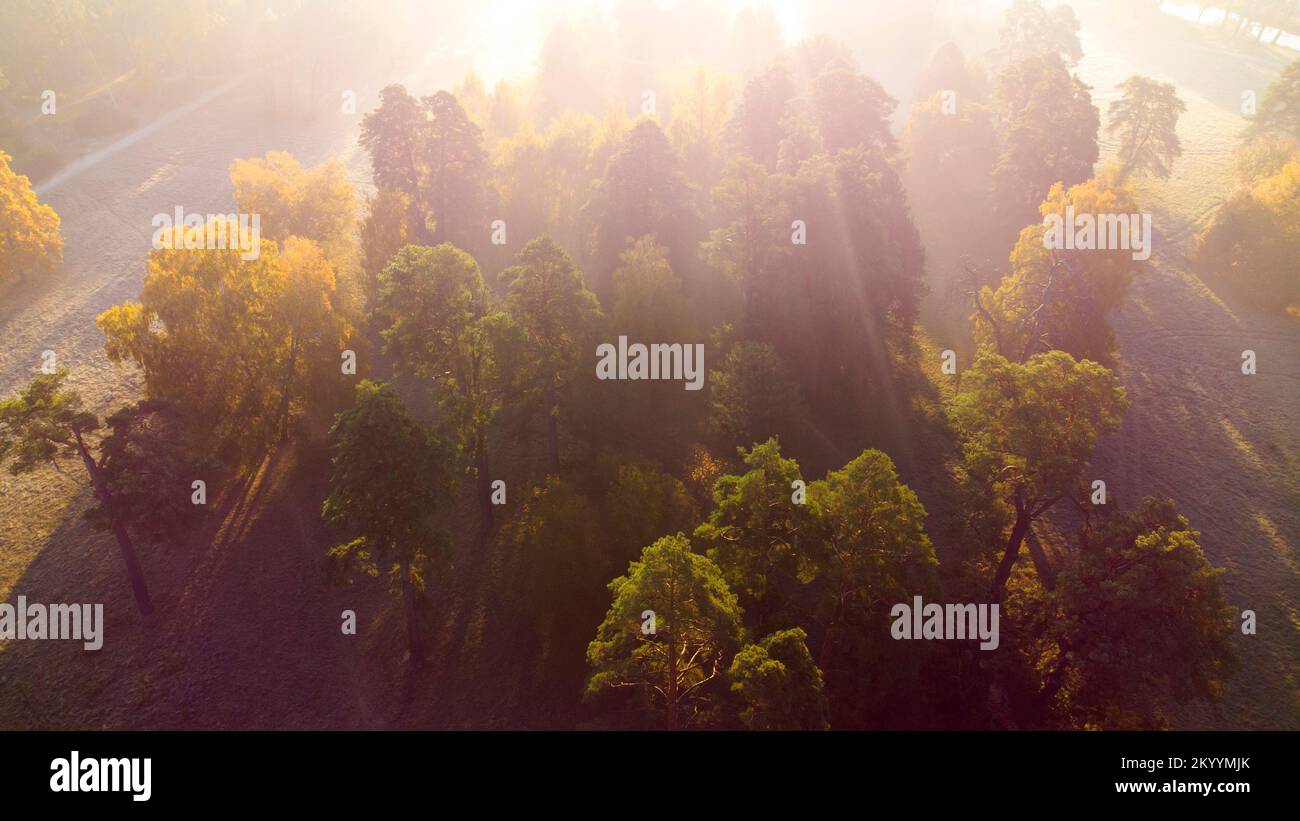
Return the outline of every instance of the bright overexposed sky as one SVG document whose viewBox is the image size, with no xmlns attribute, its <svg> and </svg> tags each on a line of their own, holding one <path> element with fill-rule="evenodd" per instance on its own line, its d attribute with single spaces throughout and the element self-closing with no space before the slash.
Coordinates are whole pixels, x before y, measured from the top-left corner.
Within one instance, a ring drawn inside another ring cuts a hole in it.
<svg viewBox="0 0 1300 821">
<path fill-rule="evenodd" d="M 801 0 L 732 0 L 733 17 L 746 7 L 770 7 L 780 27 L 783 41 L 788 46 L 796 45 L 806 35 L 806 18 Z"/>
<path fill-rule="evenodd" d="M 614 2 L 603 0 L 486 0 L 473 18 L 471 31 L 460 42 L 461 47 L 472 56 L 475 69 L 489 88 L 499 79 L 521 80 L 534 72 L 544 36 L 554 25 L 591 16 L 611 18 Z M 788 45 L 795 45 L 806 35 L 807 17 L 801 0 L 731 0 L 732 16 L 749 7 L 770 7 L 780 27 L 783 41 Z M 690 0 L 656 0 L 663 9 L 675 8 Z"/>
</svg>

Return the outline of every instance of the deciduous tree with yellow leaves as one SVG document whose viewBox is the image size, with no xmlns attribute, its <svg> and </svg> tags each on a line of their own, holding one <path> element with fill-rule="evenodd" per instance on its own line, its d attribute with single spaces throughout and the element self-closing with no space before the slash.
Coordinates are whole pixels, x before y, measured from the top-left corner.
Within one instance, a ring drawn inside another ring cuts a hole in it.
<svg viewBox="0 0 1300 821">
<path fill-rule="evenodd" d="M 23 280 L 27 272 L 40 269 L 51 269 L 62 261 L 63 242 L 60 233 L 60 219 L 53 209 L 39 201 L 28 178 L 13 171 L 9 164 L 10 156 L 0 150 L 0 285 L 13 279 Z"/>
<path fill-rule="evenodd" d="M 303 373 L 337 368 L 342 342 L 350 330 L 338 310 L 334 274 L 324 254 L 312 241 L 294 236 L 286 240 L 282 251 L 273 241 L 262 240 L 259 258 L 245 261 L 238 250 L 187 250 L 181 241 L 151 252 L 141 298 L 110 308 L 96 319 L 106 338 L 106 351 L 113 362 L 132 360 L 143 369 L 149 397 L 173 400 L 189 422 L 188 445 L 198 451 L 216 454 L 233 463 L 256 461 L 277 436 L 283 436 L 293 404 L 342 384 L 336 378 L 300 378 Z"/>
</svg>

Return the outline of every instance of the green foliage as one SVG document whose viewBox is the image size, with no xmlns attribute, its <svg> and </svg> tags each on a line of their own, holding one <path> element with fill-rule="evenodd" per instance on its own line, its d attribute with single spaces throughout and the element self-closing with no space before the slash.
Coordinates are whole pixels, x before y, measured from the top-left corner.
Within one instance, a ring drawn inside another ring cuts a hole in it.
<svg viewBox="0 0 1300 821">
<path fill-rule="evenodd" d="M 448 243 L 435 247 L 408 245 L 402 248 L 380 273 L 378 300 L 373 312 L 376 323 L 382 330 L 386 353 L 400 367 L 424 378 L 440 380 L 460 390 L 466 390 L 473 376 L 472 365 L 462 353 L 461 342 L 471 333 L 470 329 L 488 312 L 487 291 L 478 265 L 469 254 Z"/>
<path fill-rule="evenodd" d="M 689 305 L 682 291 L 682 283 L 669 263 L 667 247 L 657 243 L 651 235 L 637 237 L 620 256 L 621 266 L 614 271 L 615 297 L 612 315 L 615 328 L 631 339 L 678 339 L 690 331 Z"/>
<path fill-rule="evenodd" d="M 62 389 L 67 370 L 61 370 L 37 376 L 14 397 L 0 402 L 0 463 L 10 461 L 9 470 L 14 475 L 34 470 L 39 464 L 65 456 L 79 455 L 102 509 L 96 515 L 114 531 L 140 615 L 147 617 L 153 613 L 153 607 L 136 553 L 127 530 L 124 514 L 140 514 L 138 506 L 119 511 L 108 486 L 102 461 L 95 459 L 85 436 L 99 427 L 98 417 L 83 409 L 80 396 L 74 391 Z"/>
<path fill-rule="evenodd" d="M 785 363 L 803 363 L 794 375 L 814 409 L 835 402 L 851 414 L 888 366 L 890 345 L 908 338 L 926 288 L 923 279 L 925 255 L 899 175 L 884 150 L 866 134 L 853 146 L 830 156 L 814 144 L 794 175 L 769 173 L 759 164 L 742 158 L 732 163 L 714 194 L 714 207 L 721 224 L 701 247 L 710 266 L 736 284 L 741 296 L 740 334 L 744 339 L 771 344 Z M 792 242 L 798 229 L 807 245 Z"/>
<path fill-rule="evenodd" d="M 453 94 L 443 90 L 417 101 L 401 85 L 386 86 L 380 93 L 381 106 L 363 117 L 360 142 L 370 155 L 377 187 L 401 192 L 410 199 L 418 238 L 436 244 L 450 242 L 462 247 L 476 247 L 486 206 L 487 156 L 482 144 L 482 129 L 471 120 Z"/>
<path fill-rule="evenodd" d="M 406 195 L 413 204 L 422 205 L 421 194 L 422 169 L 418 160 L 421 138 L 425 117 L 419 101 L 398 84 L 392 84 L 380 90 L 380 106 L 374 111 L 367 113 L 362 121 L 359 143 L 370 154 L 374 182 L 379 189 L 396 191 Z M 420 211 L 419 227 L 423 228 L 423 215 Z"/>
<path fill-rule="evenodd" d="M 1116 88 L 1122 90 L 1122 96 L 1110 104 L 1107 131 L 1110 135 L 1119 134 L 1120 140 L 1118 154 L 1123 174 L 1145 174 L 1164 179 L 1169 177 L 1174 159 L 1181 155 L 1182 149 L 1176 130 L 1178 118 L 1186 109 L 1185 103 L 1177 97 L 1175 85 L 1163 83 L 1138 75 L 1132 75 Z"/>
<path fill-rule="evenodd" d="M 807 651 L 805 626 L 818 636 L 821 660 L 831 665 L 827 688 L 843 726 L 886 726 L 917 718 L 916 707 L 907 708 L 899 694 L 914 686 L 925 654 L 902 650 L 887 636 L 888 614 L 893 604 L 936 589 L 936 556 L 924 529 L 925 511 L 914 493 L 900 482 L 890 459 L 878 451 L 867 451 L 843 468 L 806 487 L 806 498 L 796 500 L 794 482 L 801 478 L 797 462 L 782 456 L 777 441 L 770 440 L 742 453 L 748 472 L 718 478 L 714 493 L 716 507 L 694 535 L 707 552 L 707 568 L 717 573 L 753 635 L 776 634 L 758 645 L 747 646 L 732 663 L 732 689 L 741 695 L 742 720 L 750 726 L 825 727 L 825 705 L 821 693 L 821 674 Z M 624 641 L 635 642 L 636 619 L 644 609 L 618 598 L 588 656 L 622 624 Z M 716 717 L 726 701 L 716 696 L 707 707 Z M 689 543 L 676 536 L 676 549 L 689 552 Z M 625 577 L 610 585 L 617 592 L 630 583 Z M 654 547 L 666 548 L 663 538 Z"/>
<path fill-rule="evenodd" d="M 594 452 L 613 451 L 626 454 L 630 461 L 641 459 L 668 465 L 678 465 L 698 435 L 698 425 L 707 408 L 705 390 L 685 390 L 679 380 L 608 381 L 595 379 L 591 349 L 586 350 L 573 391 L 571 428 L 582 437 L 585 446 Z M 612 274 L 616 287 L 610 321 L 603 325 L 601 341 L 617 345 L 617 336 L 627 336 L 629 344 L 663 342 L 686 344 L 705 343 L 708 336 L 695 322 L 691 304 L 683 291 L 682 282 L 668 261 L 667 250 L 649 237 L 640 237 L 621 255 L 622 265 Z M 705 345 L 704 374 L 710 374 L 709 345 Z"/>
<path fill-rule="evenodd" d="M 956 43 L 948 41 L 938 47 L 923 70 L 917 83 L 915 96 L 919 100 L 924 100 L 939 92 L 950 91 L 956 95 L 959 114 L 964 106 L 984 100 L 987 93 L 987 78 L 981 68 L 968 60 Z"/>
<path fill-rule="evenodd" d="M 583 260 L 588 251 L 586 233 L 588 218 L 583 216 L 583 209 L 598 182 L 609 154 L 625 126 L 621 121 L 603 123 L 592 115 L 580 116 L 570 111 L 550 122 L 543 131 L 526 130 L 500 142 L 494 150 L 493 180 L 502 215 L 512 235 L 522 237 L 551 236 L 570 253 Z"/>
<path fill-rule="evenodd" d="M 764 628 L 769 619 L 779 619 L 789 597 L 816 572 L 810 562 L 819 534 L 812 506 L 793 503 L 794 481 L 802 479 L 797 462 L 781 456 L 779 443 L 773 438 L 748 450 L 739 449 L 748 471 L 742 475 L 723 475 L 714 487 L 715 508 L 695 533 L 744 605 Z"/>
<path fill-rule="evenodd" d="M 1126 404 L 1125 393 L 1114 373 L 1089 360 L 1078 361 L 1060 350 L 1035 355 L 1022 365 L 992 353 L 983 353 L 963 375 L 961 389 L 951 406 L 951 415 L 963 437 L 963 454 L 968 471 L 980 481 L 998 490 L 1003 498 L 1013 497 L 1031 510 L 1075 491 L 1098 437 L 1117 428 Z"/>
<path fill-rule="evenodd" d="M 888 611 L 889 607 L 910 593 L 920 593 L 933 586 L 937 562 L 932 545 L 924 529 L 926 511 L 913 490 L 900 482 L 892 460 L 879 450 L 867 450 L 840 470 L 809 486 L 809 505 L 814 516 L 822 523 L 822 544 L 817 557 L 828 586 L 827 604 L 841 614 L 858 613 L 863 623 Z"/>
<path fill-rule="evenodd" d="M 472 434 L 482 429 L 499 408 L 493 392 L 501 363 L 493 344 L 507 318 L 490 308 L 487 290 L 480 269 L 472 256 L 448 243 L 433 247 L 409 245 L 401 249 L 381 273 L 374 320 L 384 340 L 384 354 L 391 357 L 399 373 L 408 373 L 433 382 L 440 402 L 457 428 Z"/>
<path fill-rule="evenodd" d="M 78 392 L 62 389 L 68 372 L 65 368 L 54 373 L 37 375 L 20 392 L 18 396 L 0 402 L 0 462 L 9 461 L 9 472 L 14 475 L 32 471 L 40 465 L 62 456 L 77 454 L 82 435 L 98 428 L 100 423 L 94 414 L 84 410 Z"/>
<path fill-rule="evenodd" d="M 507 288 L 505 306 L 520 325 L 532 353 L 551 375 L 557 371 L 567 371 L 577 364 L 580 343 L 585 343 L 593 325 L 600 317 L 600 308 L 593 294 L 585 288 L 582 274 L 565 252 L 547 236 L 530 241 L 519 253 L 514 266 L 503 271 L 500 276 Z"/>
<path fill-rule="evenodd" d="M 1097 441 L 1117 427 L 1126 404 L 1107 315 L 1122 305 L 1136 267 L 1130 250 L 1047 250 L 1040 215 L 1138 212 L 1128 175 L 1170 176 L 1183 106 L 1171 84 L 1131 76 L 1110 108 L 1107 131 L 1118 143 L 1118 172 L 1094 177 L 1100 115 L 1079 75 L 1079 22 L 1067 4 L 1012 0 L 1002 25 L 993 81 L 952 42 L 942 45 L 921 74 L 901 143 L 890 125 L 897 101 L 829 34 L 786 48 L 771 10 L 618 3 L 588 26 L 556 26 L 541 45 L 535 82 L 488 86 L 471 70 L 455 88 L 420 98 L 390 84 L 360 126 L 376 189 L 358 222 L 356 193 L 338 161 L 306 169 L 284 151 L 231 163 L 236 210 L 262 215 L 262 256 L 184 248 L 191 229 L 179 225 L 150 257 L 141 295 L 98 316 L 110 360 L 139 365 L 147 397 L 100 422 L 58 374 L 40 375 L 0 404 L 0 462 L 17 474 L 69 455 L 81 458 L 100 502 L 86 516 L 120 540 L 142 612 L 150 607 L 125 527 L 157 541 L 184 540 L 201 508 L 188 503 L 189 481 L 253 466 L 298 417 L 331 416 L 332 470 L 320 513 L 336 530 L 323 564 L 335 579 L 385 574 L 400 594 L 413 661 L 422 657 L 421 618 L 451 616 L 437 646 L 462 658 L 445 684 L 487 686 L 441 707 L 476 700 L 505 723 L 525 704 L 555 726 L 574 720 L 580 675 L 589 699 L 628 710 L 615 723 L 763 729 L 883 728 L 985 723 L 1009 702 L 1020 726 L 1144 728 L 1170 724 L 1169 701 L 1218 697 L 1232 671 L 1231 614 L 1196 531 L 1163 500 L 1114 515 L 1079 504 L 1087 525 L 1009 583 L 1027 534 L 1059 500 L 1075 500 Z M 209 50 L 250 33 L 234 0 L 178 16 L 157 0 L 59 0 L 55 15 L 34 15 L 31 1 L 0 6 L 0 107 L 30 113 L 43 87 L 59 88 L 61 123 L 115 128 L 130 122 L 136 88 L 192 64 L 189 45 Z M 1237 160 L 1241 185 L 1197 239 L 1197 266 L 1236 282 L 1260 304 L 1300 312 L 1300 125 L 1300 60 L 1269 87 Z M 975 364 L 939 388 L 915 366 L 935 341 L 916 331 L 929 269 L 941 277 L 960 257 L 1001 255 L 1014 242 L 1005 279 L 976 291 Z M 894 642 L 890 609 L 917 596 L 970 602 L 1000 553 L 991 599 L 1003 602 L 1004 654 L 981 655 L 970 644 Z M 0 156 L 0 283 L 60 264 L 59 218 Z M 603 381 L 592 373 L 592 346 L 622 337 L 634 343 L 707 343 L 706 393 L 666 381 Z M 416 418 L 390 385 L 361 380 L 351 406 L 336 415 L 341 350 L 367 344 L 351 332 L 361 301 L 383 355 L 360 360 L 394 377 L 431 418 Z M 281 34 L 311 18 L 296 0 L 273 0 L 246 45 L 270 66 L 297 52 Z M 732 40 L 707 43 L 744 74 L 688 62 L 717 32 L 711 21 L 731 22 Z M 886 441 L 925 498 L 954 502 L 927 531 L 927 510 L 880 445 Z M 929 441 L 960 433 L 960 461 L 901 439 L 930 430 Z M 456 596 L 445 608 L 417 608 L 417 598 L 441 576 Z M 644 89 L 659 90 L 659 112 L 629 120 L 625 104 Z M 508 477 L 511 500 L 495 533 L 489 483 Z M 469 498 L 456 485 L 474 478 L 481 531 L 463 533 Z M 46 132 L 31 115 L 10 130 L 21 149 Z M 510 659 L 505 692 L 475 675 Z M 935 389 L 947 396 L 951 432 L 938 427 Z M 860 455 L 805 487 L 802 470 L 839 463 Z M 509 225 L 508 243 L 487 245 L 499 217 Z M 900 27 L 900 48 L 924 42 Z"/>
<path fill-rule="evenodd" d="M 540 406 L 548 424 L 551 472 L 558 474 L 560 465 L 558 418 L 569 406 L 569 389 L 591 349 L 597 323 L 603 318 L 595 295 L 586 289 L 581 273 L 566 254 L 550 238 L 542 237 L 528 243 L 517 256 L 516 265 L 502 272 L 501 277 L 507 288 L 505 306 L 522 334 L 524 362 L 517 364 L 525 384 L 522 388 L 527 399 Z"/>
<path fill-rule="evenodd" d="M 787 370 L 773 346 L 763 342 L 744 341 L 732 346 L 720 368 L 713 373 L 710 385 L 711 428 L 727 446 L 752 445 L 772 437 L 789 439 L 798 429 L 806 413 L 799 386 L 790 378 Z"/>
<path fill-rule="evenodd" d="M 1065 4 L 1059 4 L 1050 9 L 1045 9 L 1040 0 L 1015 0 L 1005 14 L 1000 32 L 1001 48 L 1004 58 L 1012 61 L 1028 57 L 1043 55 L 1059 56 L 1069 65 L 1075 65 L 1083 56 L 1078 34 L 1080 24 L 1072 8 Z"/>
<path fill-rule="evenodd" d="M 395 371 L 429 380 L 443 416 L 441 422 L 473 462 L 482 532 L 491 528 L 492 518 L 488 432 L 506 397 L 517 393 L 515 368 L 522 360 L 523 339 L 520 330 L 507 313 L 492 308 L 478 263 L 470 255 L 447 242 L 435 247 L 408 245 L 399 252 L 380 274 L 379 293 L 372 320 L 382 333 L 384 353 L 393 360 Z"/>
<path fill-rule="evenodd" d="M 1250 124 L 1244 135 L 1248 139 L 1268 134 L 1284 133 L 1300 140 L 1300 59 L 1296 59 L 1285 68 L 1277 79 L 1270 83 L 1259 103 L 1257 114 Z"/>
<path fill-rule="evenodd" d="M 955 112 L 946 112 L 943 91 L 937 91 L 912 106 L 903 140 L 904 147 L 910 158 L 908 166 L 909 190 L 915 198 L 916 212 L 940 220 L 944 226 L 960 231 L 961 221 L 988 215 L 992 202 L 992 172 L 999 150 L 991 112 L 987 107 L 959 94 L 955 101 Z M 976 231 L 962 231 L 963 237 L 969 233 L 975 240 Z"/>
<path fill-rule="evenodd" d="M 380 559 L 392 555 L 416 569 L 435 560 L 446 545 L 446 536 L 437 523 L 438 514 L 450 504 L 449 467 L 454 463 L 452 449 L 428 428 L 409 416 L 392 387 L 365 380 L 357 385 L 355 405 L 339 414 L 331 430 L 333 454 L 330 492 L 322 508 L 322 516 L 359 534 L 359 538 L 332 548 L 329 555 L 337 562 L 336 571 L 344 577 L 355 568 L 376 576 Z"/>
<path fill-rule="evenodd" d="M 363 276 L 366 309 L 371 311 L 375 306 L 378 294 L 380 272 L 386 267 L 399 250 L 411 242 L 413 230 L 410 219 L 410 197 L 399 190 L 381 188 L 366 199 L 366 215 L 360 227 L 361 265 Z"/>
<path fill-rule="evenodd" d="M 513 575 L 518 586 L 513 606 L 521 609 L 524 623 L 530 625 L 552 643 L 569 644 L 568 639 L 589 629 L 590 619 L 600 613 L 600 591 L 603 581 L 616 566 L 605 547 L 599 514 L 594 504 L 571 484 L 552 474 L 542 487 L 533 488 L 518 515 L 503 525 L 501 539 L 511 553 L 516 569 Z M 575 645 L 577 658 L 581 658 L 581 647 Z"/>
<path fill-rule="evenodd" d="M 1064 723 L 1074 727 L 1113 729 L 1146 729 L 1168 726 L 1170 703 L 1196 698 L 1216 699 L 1222 694 L 1227 677 L 1237 669 L 1230 642 L 1237 612 L 1225 602 L 1219 583 L 1224 570 L 1210 566 L 1203 554 L 1198 535 L 1167 499 L 1146 498 L 1136 512 L 1111 514 L 1080 531 L 1078 548 L 1058 576 L 1056 589 L 1045 597 L 1045 608 L 1030 614 L 1028 628 L 1037 638 L 1028 650 L 1041 675 L 1042 695 Z"/>
<path fill-rule="evenodd" d="M 880 152 L 857 148 L 805 161 L 794 180 L 792 212 L 805 222 L 810 233 L 807 247 L 800 247 L 798 269 L 784 271 L 780 297 L 763 301 L 773 309 L 760 320 L 768 330 L 764 337 L 776 345 L 786 361 L 808 363 L 800 376 L 809 399 L 819 400 L 834 392 L 842 396 L 860 385 L 861 360 L 883 362 L 885 343 L 892 337 L 908 337 L 926 288 L 923 281 L 925 252 L 911 217 L 905 190 L 891 163 Z"/>
<path fill-rule="evenodd" d="M 668 729 L 697 726 L 716 720 L 711 692 L 718 691 L 725 680 L 726 664 L 740 644 L 742 611 L 718 567 L 709 559 L 691 551 L 689 540 L 680 534 L 662 538 L 644 549 L 640 560 L 632 562 L 627 573 L 608 584 L 614 600 L 586 653 L 593 672 L 585 690 L 590 697 L 627 687 L 658 715 Z M 655 634 L 643 634 L 644 611 L 654 611 Z"/>
<path fill-rule="evenodd" d="M 356 570 L 376 577 L 386 562 L 390 580 L 401 589 L 411 661 L 416 665 L 423 660 L 423 643 L 416 617 L 415 597 L 425 590 L 426 573 L 446 562 L 449 541 L 437 517 L 452 504 L 451 468 L 456 462 L 453 449 L 432 430 L 410 417 L 392 387 L 364 380 L 357 385 L 355 405 L 339 414 L 331 432 L 333 451 L 330 491 L 322 507 L 322 517 L 359 535 L 328 550 L 324 566 L 328 576 L 335 581 L 348 580 Z"/>
<path fill-rule="evenodd" d="M 775 170 L 783 133 L 781 124 L 786 112 L 787 103 L 797 94 L 786 65 L 778 63 L 768 68 L 764 73 L 748 81 L 729 125 L 731 138 L 740 151 L 769 171 Z"/>
<path fill-rule="evenodd" d="M 679 254 L 684 249 L 693 249 L 693 233 L 689 191 L 673 147 L 659 126 L 653 120 L 641 119 L 627 134 L 609 162 L 603 178 L 585 208 L 587 216 L 594 224 L 595 240 L 592 270 L 599 272 L 612 270 L 631 239 L 651 235 Z M 604 298 L 610 293 L 608 280 L 597 278 L 593 289 Z M 682 269 L 686 257 L 675 258 L 673 268 Z"/>
<path fill-rule="evenodd" d="M 851 64 L 836 59 L 812 83 L 812 102 L 822 150 L 833 156 L 842 149 L 865 147 L 888 154 L 896 150 L 896 143 L 889 125 L 889 118 L 898 102 L 889 96 L 878 82 L 854 71 Z"/>
<path fill-rule="evenodd" d="M 742 156 L 728 165 L 722 180 L 713 192 L 713 206 L 723 227 L 713 229 L 701 247 L 702 254 L 712 268 L 737 285 L 742 293 L 744 330 L 750 334 L 762 333 L 761 321 L 775 312 L 772 301 L 785 292 L 779 280 L 789 264 L 790 245 L 787 234 L 789 202 L 787 177 L 772 174 L 760 164 Z"/>
<path fill-rule="evenodd" d="M 867 450 L 847 465 L 808 487 L 810 515 L 819 523 L 819 543 L 814 554 L 819 577 L 813 612 L 818 623 L 825 626 L 818 660 L 828 675 L 828 689 L 834 700 L 837 727 L 893 726 L 921 720 L 922 700 L 902 696 L 916 690 L 926 653 L 891 640 L 886 632 L 891 607 L 916 595 L 931 595 L 937 588 L 937 559 L 924 527 L 926 512 L 913 490 L 900 482 L 892 461 L 881 451 Z"/>
<path fill-rule="evenodd" d="M 830 728 L 827 721 L 828 709 L 823 687 L 821 672 L 813 661 L 806 644 L 806 634 L 800 627 L 776 632 L 764 638 L 757 644 L 748 644 L 737 653 L 728 672 L 731 688 L 745 704 L 739 716 L 746 728 L 756 730 L 822 730 Z"/>
<path fill-rule="evenodd" d="M 691 531 L 699 517 L 698 507 L 682 482 L 673 476 L 646 466 L 631 464 L 619 464 L 616 477 L 605 496 L 604 504 L 606 553 L 620 564 L 634 560 L 643 546 L 651 543 L 661 534 Z"/>
<path fill-rule="evenodd" d="M 994 171 L 995 202 L 1003 223 L 1013 231 L 1033 220 L 1039 204 L 1053 185 L 1059 182 L 1068 187 L 1089 179 L 1099 155 L 1097 136 L 1101 116 L 1091 97 L 1090 87 L 1071 74 L 1060 57 L 1052 52 L 1024 58 L 1008 66 L 996 79 L 993 107 L 999 118 L 1002 149 Z"/>
<path fill-rule="evenodd" d="M 1114 374 L 1090 360 L 1077 361 L 1061 350 L 1034 355 L 1024 363 L 1012 362 L 997 354 L 983 353 L 963 376 L 961 390 L 951 403 L 950 415 L 962 437 L 964 467 L 968 482 L 964 498 L 973 503 L 969 511 L 973 533 L 997 537 L 991 531 L 1012 522 L 988 596 L 996 601 L 1001 597 L 1032 523 L 1063 498 L 1074 499 L 1081 490 L 1083 471 L 1099 436 L 1116 429 L 1126 405 L 1125 393 Z M 979 544 L 975 551 L 991 550 L 995 544 Z"/>
<path fill-rule="evenodd" d="M 426 116 L 419 143 L 423 175 L 419 200 L 426 206 L 432 242 L 453 242 L 464 247 L 476 245 L 473 238 L 481 232 L 482 215 L 486 206 L 485 193 L 487 169 L 481 129 L 470 120 L 453 95 L 445 91 L 439 91 L 431 97 L 422 98 L 422 103 Z"/>
</svg>

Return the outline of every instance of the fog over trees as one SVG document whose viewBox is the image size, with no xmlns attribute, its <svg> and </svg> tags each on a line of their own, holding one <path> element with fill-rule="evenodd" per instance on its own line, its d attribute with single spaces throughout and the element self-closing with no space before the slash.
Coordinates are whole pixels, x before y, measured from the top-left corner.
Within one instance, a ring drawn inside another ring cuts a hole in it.
<svg viewBox="0 0 1300 821">
<path fill-rule="evenodd" d="M 17 4 L 0 12 L 4 107 L 28 113 L 0 136 L 0 323 L 63 282 L 73 242 L 54 179 L 94 135 L 25 124 L 49 81 L 89 130 L 123 140 L 146 115 L 144 76 L 206 76 L 228 46 L 234 71 L 256 74 L 285 54 L 298 66 L 264 89 L 247 124 L 348 116 L 346 137 L 325 151 L 257 139 L 221 161 L 223 190 L 182 204 L 198 221 L 133 227 L 131 280 L 93 303 L 92 348 L 16 367 L 0 402 L 0 461 L 16 476 L 79 460 L 87 519 L 116 539 L 139 614 L 179 624 L 221 586 L 180 583 L 247 543 L 248 602 L 285 592 L 296 618 L 337 634 L 339 596 L 359 602 L 356 668 L 383 672 L 337 699 L 371 704 L 385 726 L 721 729 L 1147 729 L 1185 726 L 1239 685 L 1245 610 L 1267 608 L 1228 584 L 1234 549 L 1192 490 L 1124 462 L 1122 450 L 1182 447 L 1148 415 L 1160 404 L 1181 418 L 1210 414 L 1253 468 L 1201 461 L 1201 473 L 1237 470 L 1259 531 L 1294 541 L 1294 514 L 1268 507 L 1285 489 L 1256 494 L 1250 473 L 1294 463 L 1296 443 L 1235 426 L 1202 386 L 1154 395 L 1144 327 L 1165 311 L 1146 283 L 1192 276 L 1205 299 L 1293 335 L 1300 302 L 1300 58 L 1258 89 L 1257 106 L 1212 146 L 1191 70 L 1090 85 L 1088 18 L 1065 3 L 1013 0 L 988 16 L 926 1 L 932 28 L 905 11 L 780 3 L 603 3 L 603 9 L 519 11 L 514 48 L 470 48 L 435 82 L 395 66 L 429 51 L 430 12 L 419 4 L 232 2 L 196 3 L 195 19 L 163 13 L 163 3 L 71 3 L 57 21 Z M 1240 49 L 1282 49 L 1300 24 L 1295 4 L 1229 3 L 1221 26 L 1141 12 Z M 891 636 L 895 606 L 916 601 L 998 607 L 996 650 L 981 650 L 977 636 Z M 1297 364 L 1237 356 L 1261 343 L 1216 331 L 1228 354 L 1159 367 L 1241 374 L 1243 392 Z M 1177 211 L 1181 170 L 1221 142 L 1231 181 L 1199 215 Z M 392 44 L 348 113 L 347 33 Z M 210 245 L 256 213 L 255 247 Z M 485 19 L 475 3 L 446 3 L 447 28 Z M 338 35 L 340 53 L 314 56 L 309 44 Z M 609 375 L 600 366 L 602 345 L 618 354 Z"/>
</svg>

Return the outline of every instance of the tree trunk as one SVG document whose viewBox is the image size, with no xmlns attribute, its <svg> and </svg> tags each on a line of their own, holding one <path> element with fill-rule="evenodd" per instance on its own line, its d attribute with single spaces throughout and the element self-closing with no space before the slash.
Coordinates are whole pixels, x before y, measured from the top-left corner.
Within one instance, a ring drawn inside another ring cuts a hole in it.
<svg viewBox="0 0 1300 821">
<path fill-rule="evenodd" d="M 990 600 L 994 603 L 1000 602 L 1002 595 L 1026 534 L 1032 521 L 1029 512 L 1028 506 L 1017 506 L 1017 517 L 1008 541 L 1004 555 L 997 570 L 990 592 Z"/>
<path fill-rule="evenodd" d="M 1026 531 L 1026 543 L 1032 560 L 1039 578 L 1045 588 L 1050 591 L 1054 589 L 1055 572 L 1045 551 L 1032 526 Z"/>
<path fill-rule="evenodd" d="M 677 666 L 677 654 L 675 643 L 671 641 L 667 641 L 668 659 L 667 706 L 667 729 L 671 731 L 678 729 L 679 724 L 677 699 L 678 695 Z"/>
<path fill-rule="evenodd" d="M 480 513 L 480 535 L 485 536 L 489 533 L 493 525 L 492 482 L 490 474 L 489 459 L 484 433 L 480 430 L 476 435 L 475 456 Z"/>
<path fill-rule="evenodd" d="M 79 433 L 76 433 L 77 447 L 92 481 L 95 491 L 109 518 L 114 535 L 118 543 L 127 571 L 129 580 L 140 614 L 145 617 L 152 615 L 153 606 L 136 552 L 125 527 L 121 522 L 113 506 L 110 493 L 98 466 L 90 454 Z"/>
<path fill-rule="evenodd" d="M 1068 642 L 1058 642 L 1059 655 L 1057 665 L 1053 670 L 1044 680 L 1043 687 L 1039 695 L 1044 704 L 1049 704 L 1065 683 L 1066 675 L 1071 666 L 1069 653 L 1072 648 Z"/>
<path fill-rule="evenodd" d="M 403 606 L 408 636 L 408 642 L 411 664 L 418 667 L 424 660 L 424 652 L 416 615 L 413 587 L 410 576 L 410 564 L 408 559 L 404 557 L 400 561 L 400 571 L 402 575 L 402 584 Z"/>
<path fill-rule="evenodd" d="M 548 390 L 547 402 L 548 408 L 548 437 L 550 474 L 558 477 L 560 472 L 559 434 L 558 429 L 558 401 L 553 383 Z"/>
<path fill-rule="evenodd" d="M 842 582 L 836 594 L 836 605 L 835 610 L 827 627 L 817 662 L 819 668 L 824 672 L 827 668 L 833 643 L 833 632 L 839 621 L 844 605 L 844 598 L 846 594 L 845 586 Z"/>
<path fill-rule="evenodd" d="M 296 362 L 299 339 L 299 330 L 296 325 L 293 331 L 288 365 L 284 380 L 281 403 L 278 415 L 278 421 L 279 431 L 277 441 L 282 442 L 288 438 L 288 424 L 290 405 L 290 394 L 294 373 L 296 369 Z"/>
</svg>

